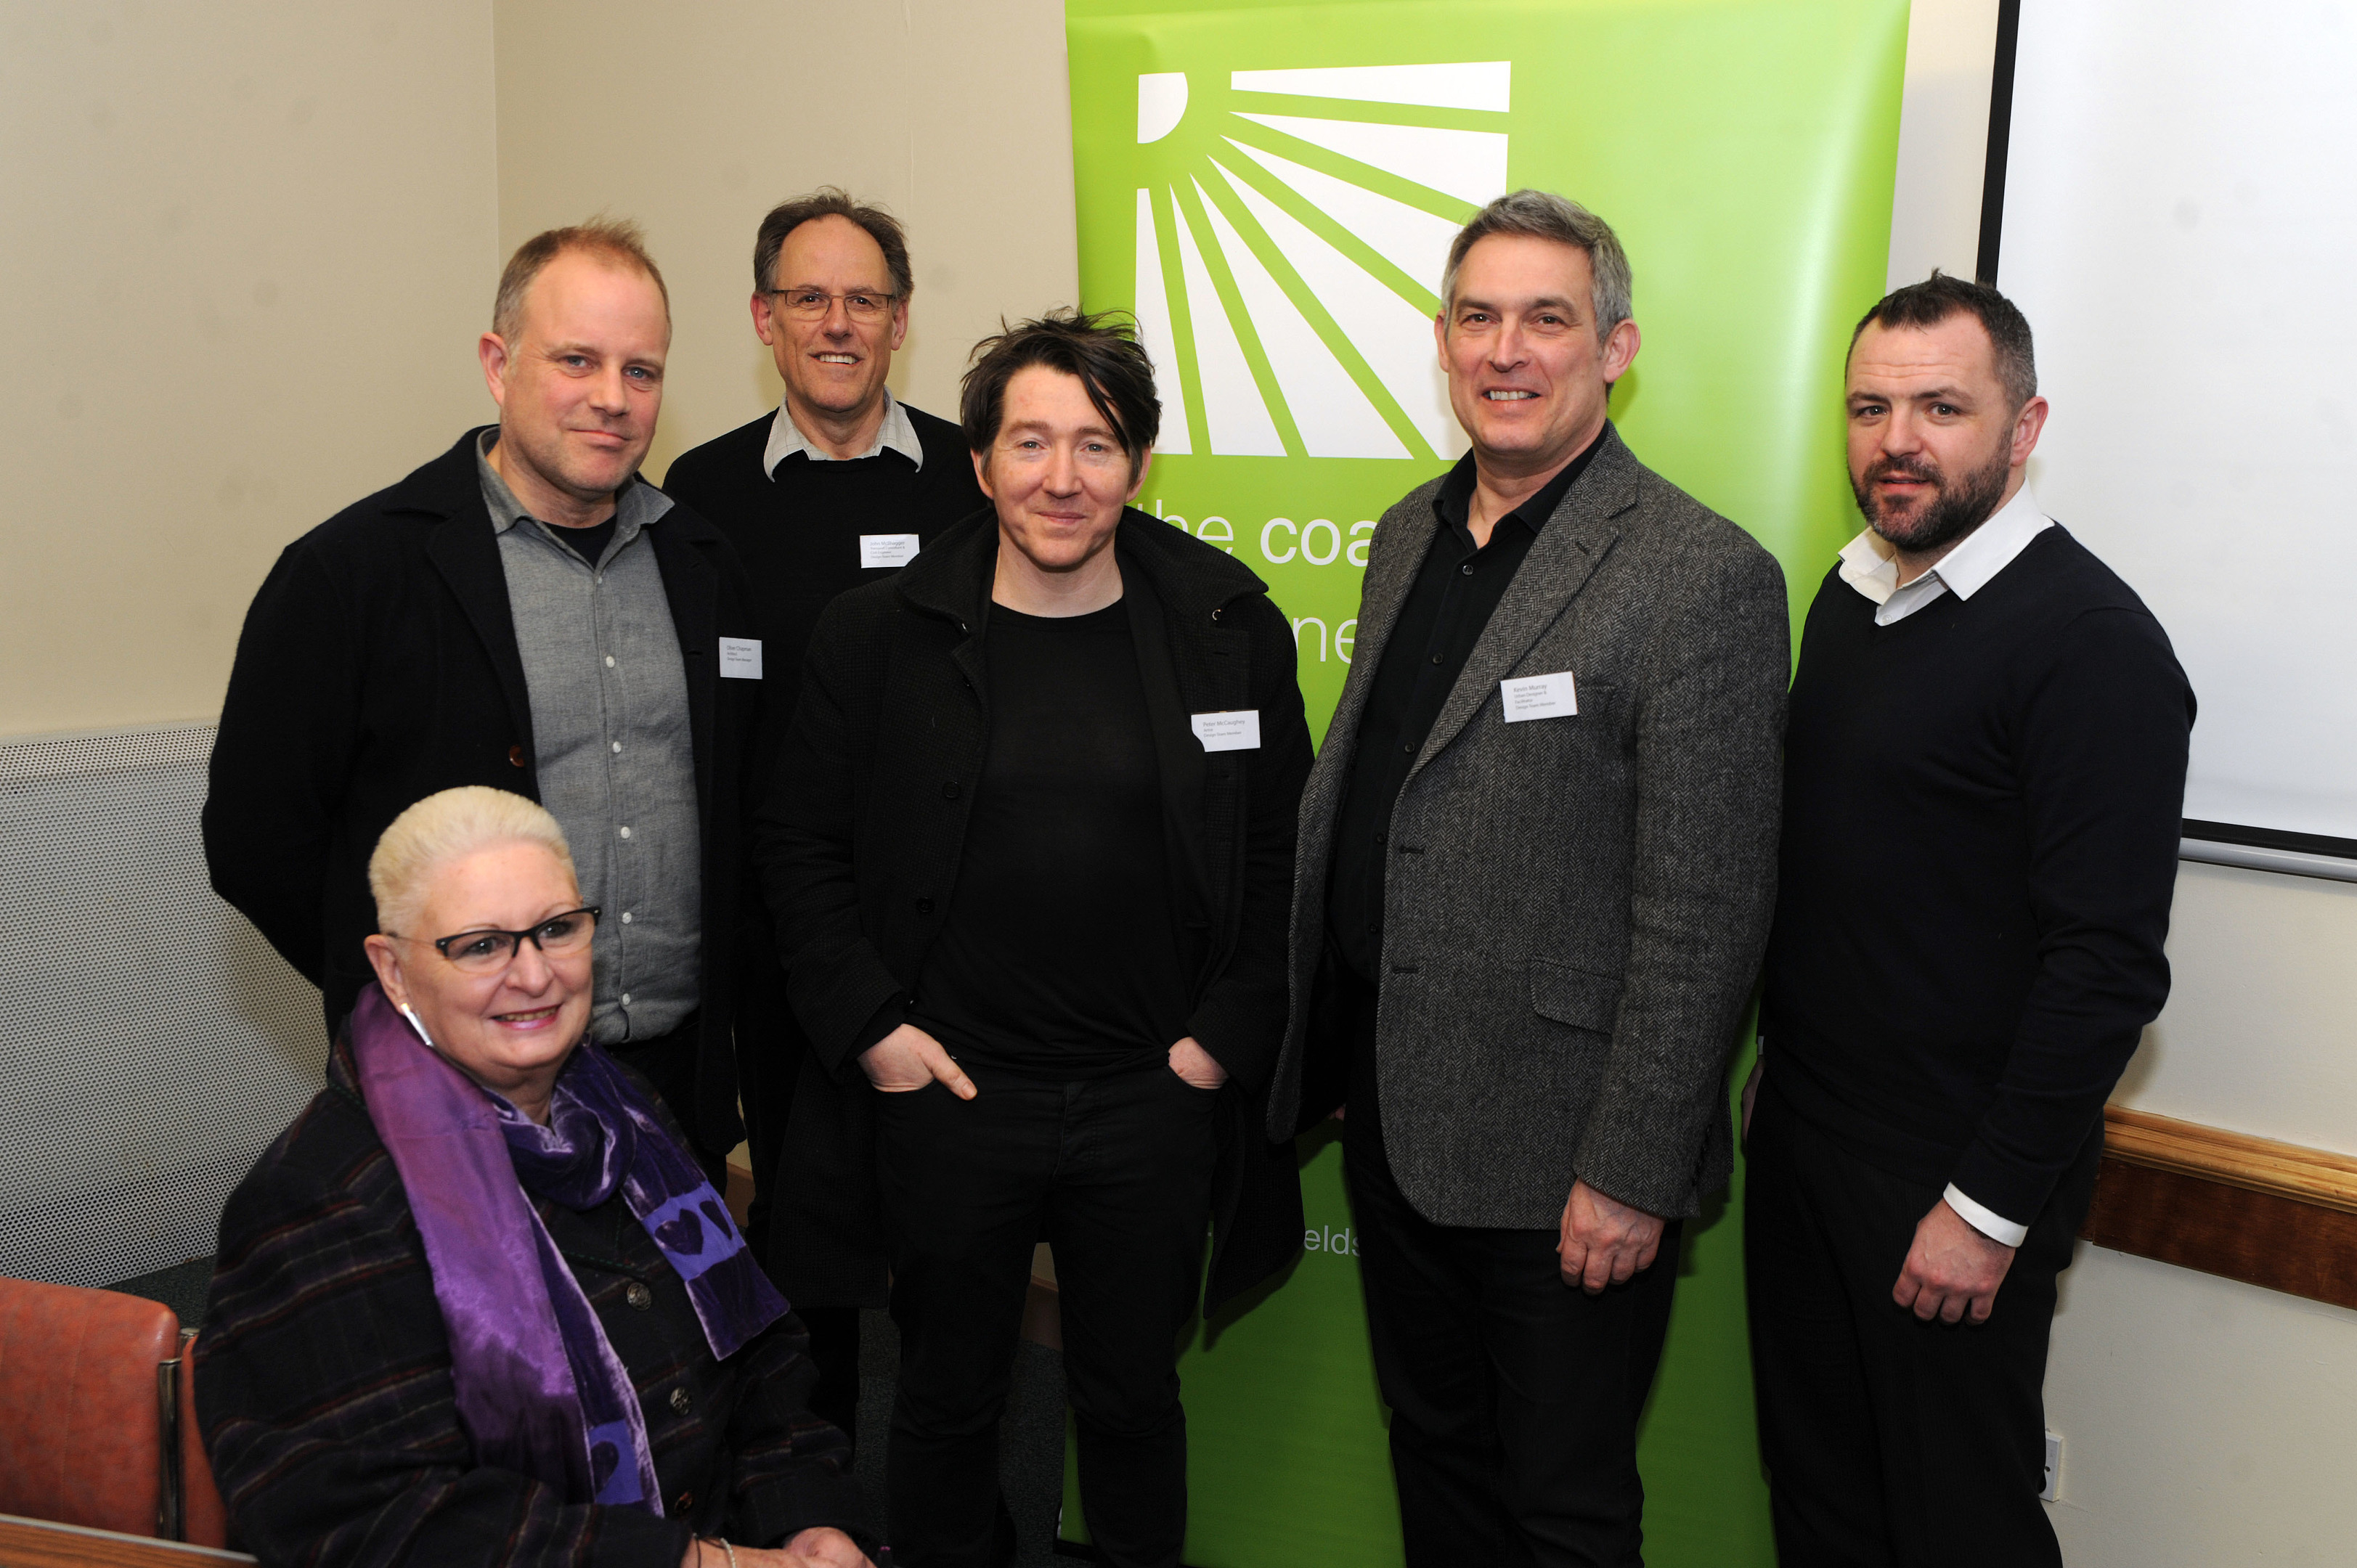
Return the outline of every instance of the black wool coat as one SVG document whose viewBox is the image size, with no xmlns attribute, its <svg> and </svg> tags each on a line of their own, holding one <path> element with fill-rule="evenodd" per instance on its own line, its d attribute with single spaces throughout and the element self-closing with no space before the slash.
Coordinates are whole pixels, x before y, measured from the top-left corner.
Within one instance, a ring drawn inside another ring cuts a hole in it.
<svg viewBox="0 0 2357 1568">
<path fill-rule="evenodd" d="M 396 484 L 351 506 L 286 547 L 255 597 L 241 637 L 210 764 L 202 832 L 211 882 L 302 975 L 319 986 L 332 1032 L 371 974 L 361 943 L 377 927 L 365 867 L 382 832 L 409 804 L 446 788 L 480 784 L 538 798 L 530 701 L 499 550 L 475 466 L 479 428 Z M 691 508 L 675 505 L 649 528 L 683 658 L 700 818 L 703 951 L 694 1102 L 674 1107 L 706 1153 L 723 1154 L 740 1138 L 731 1038 L 748 793 L 762 682 L 719 677 L 718 638 L 757 636 L 749 587 L 733 545 Z"/>
<path fill-rule="evenodd" d="M 959 525 L 891 579 L 851 590 L 830 606 L 813 639 L 776 779 L 757 820 L 755 862 L 778 929 L 791 1004 L 812 1043 L 794 1100 L 770 1263 L 791 1299 L 808 1305 L 881 1305 L 886 1295 L 886 1240 L 875 1179 L 874 1098 L 856 1057 L 886 1031 L 895 999 L 911 993 L 954 894 L 965 827 L 990 737 L 982 642 L 999 545 L 995 516 L 985 513 Z M 1261 1131 L 1286 1009 L 1286 937 L 1297 801 L 1312 759 L 1290 627 L 1256 576 L 1226 554 L 1135 509 L 1124 511 L 1116 541 L 1161 768 L 1172 887 L 1182 890 L 1183 949 L 1200 963 L 1192 975 L 1187 1031 L 1230 1073 L 1221 1105 L 1207 1307 L 1214 1307 L 1283 1267 L 1302 1246 L 1302 1209 L 1294 1151 Z M 1205 754 L 1190 730 L 1190 714 L 1257 708 L 1262 747 Z"/>
</svg>

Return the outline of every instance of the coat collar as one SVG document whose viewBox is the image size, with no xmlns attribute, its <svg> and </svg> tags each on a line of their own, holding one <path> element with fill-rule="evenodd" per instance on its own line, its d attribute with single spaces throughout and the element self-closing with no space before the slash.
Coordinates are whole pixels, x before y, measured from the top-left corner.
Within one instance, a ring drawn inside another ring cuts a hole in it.
<svg viewBox="0 0 2357 1568">
<path fill-rule="evenodd" d="M 425 553 L 457 601 L 491 660 L 513 724 L 537 778 L 531 706 L 496 531 L 484 499 L 477 466 L 479 441 L 489 425 L 467 431 L 447 453 L 415 470 L 385 493 L 384 510 L 438 520 L 425 541 Z M 726 549 L 719 531 L 692 508 L 673 504 L 663 515 L 663 525 L 650 532 L 686 666 L 700 797 L 708 795 L 713 693 L 709 682 L 718 662 L 714 650 L 719 569 L 713 559 Z"/>
<path fill-rule="evenodd" d="M 1208 625 L 1227 604 L 1247 595 L 1266 591 L 1257 575 L 1231 556 L 1135 508 L 1125 508 L 1117 530 L 1114 547 L 1150 575 L 1157 596 L 1179 627 Z M 986 619 L 999 545 L 996 514 L 987 508 L 954 526 L 903 569 L 894 580 L 900 599 L 917 611 L 949 619 L 969 633 Z"/>
</svg>

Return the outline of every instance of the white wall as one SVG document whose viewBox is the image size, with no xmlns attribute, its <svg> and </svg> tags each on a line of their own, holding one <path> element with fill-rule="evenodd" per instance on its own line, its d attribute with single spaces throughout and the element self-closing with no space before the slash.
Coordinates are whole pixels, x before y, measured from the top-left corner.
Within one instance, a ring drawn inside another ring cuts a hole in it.
<svg viewBox="0 0 2357 1568">
<path fill-rule="evenodd" d="M 488 310 L 498 263 L 490 0 L 236 0 L 146 6 L 24 0 L 0 7 L 0 322 L 16 379 L 0 443 L 8 484 L 0 532 L 0 736 L 210 718 L 218 711 L 237 631 L 254 589 L 282 544 L 359 496 L 391 482 L 448 442 L 484 401 L 468 345 Z"/>
<path fill-rule="evenodd" d="M 1077 302 L 1077 248 L 1061 0 L 875 0 L 823 5 L 809 0 L 708 0 L 692 6 L 652 7 L 625 0 L 497 0 L 500 240 L 505 247 L 601 209 L 642 220 L 673 296 L 674 336 L 661 428 L 647 468 L 659 476 L 677 453 L 775 408 L 782 390 L 748 317 L 752 242 L 759 219 L 777 201 L 829 183 L 886 206 L 908 226 L 915 283 L 909 335 L 889 377 L 896 394 L 954 422 L 958 382 L 970 347 L 1000 321 Z M 608 109 L 625 110 L 608 134 Z"/>
<path fill-rule="evenodd" d="M 2357 1313 L 2083 1244 L 2063 1281 L 2046 1391 L 2049 1425 L 2064 1439 L 2060 1498 L 2050 1509 L 2072 1568 L 2204 1568 L 2357 1562 L 2357 1490 L 2346 1477 L 2357 1424 Z M 2357 885 L 2181 862 L 2170 941 L 2173 993 L 2122 1081 L 2116 1101 L 2161 1114 L 2349 1154 L 2357 1148 Z M 1893 286 L 1922 278 L 1933 265 L 1970 277 L 1976 257 L 1996 0 L 1918 0 L 1913 13 L 1889 277 Z M 2038 148 L 2015 143 L 2012 160 L 2036 158 Z"/>
</svg>

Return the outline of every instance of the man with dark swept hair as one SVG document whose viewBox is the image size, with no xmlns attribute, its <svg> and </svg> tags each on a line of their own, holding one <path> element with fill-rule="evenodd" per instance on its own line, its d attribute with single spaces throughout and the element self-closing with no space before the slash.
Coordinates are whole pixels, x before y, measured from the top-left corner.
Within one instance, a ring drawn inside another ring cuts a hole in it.
<svg viewBox="0 0 2357 1568">
<path fill-rule="evenodd" d="M 2056 1292 L 2096 1179 L 2104 1102 L 2168 991 L 2165 955 L 2193 698 L 2162 629 L 2127 585 L 2035 505 L 2024 478 L 2044 421 L 2027 321 L 1993 288 L 1936 274 L 1879 301 L 1855 332 L 1846 371 L 1849 472 L 1867 530 L 1842 550 L 1810 608 L 1791 695 L 1779 888 L 1748 1129 L 1745 1240 L 1759 1414 L 1780 1557 L 1788 1563 L 2060 1565 L 2058 1543 L 2042 1508 L 2042 1381 Z"/>
<path fill-rule="evenodd" d="M 678 456 L 664 477 L 667 491 L 712 519 L 737 547 L 754 583 L 769 721 L 759 768 L 765 779 L 798 694 L 802 653 L 823 608 L 845 589 L 886 576 L 985 503 L 953 424 L 895 400 L 886 383 L 893 357 L 907 333 L 913 280 L 903 228 L 889 213 L 831 187 L 777 205 L 760 222 L 753 250 L 752 325 L 784 383 L 780 404 L 750 423 Z M 772 1262 L 785 1133 L 808 1045 L 786 999 L 764 913 L 757 906 L 747 917 L 758 929 L 747 944 L 736 1052 L 755 1184 L 748 1235 L 758 1258 Z M 856 1439 L 859 1344 L 856 1310 L 800 1300 L 819 1378 L 811 1407 Z"/>
<path fill-rule="evenodd" d="M 1159 420 L 1150 362 L 1125 327 L 1062 313 L 1014 326 L 981 345 L 964 384 L 965 442 L 992 510 L 958 525 L 895 577 L 847 592 L 821 618 L 757 847 L 793 1004 L 812 1044 L 788 1141 L 790 1203 L 777 1263 L 792 1299 L 876 1305 L 888 1297 L 902 1345 L 887 1468 L 896 1555 L 915 1568 L 1004 1563 L 1013 1551 L 997 1498 L 996 1441 L 1035 1241 L 1055 1249 L 1082 1495 L 1093 1542 L 1111 1563 L 1169 1568 L 1185 1534 L 1187 1445 L 1175 1369 L 1178 1337 L 1199 1298 L 1211 1310 L 1284 1266 L 1302 1243 L 1300 1196 L 1291 1153 L 1260 1130 L 1286 1007 L 1284 929 L 1297 797 L 1311 759 L 1290 628 L 1254 575 L 1230 556 L 1125 504 L 1144 483 Z"/>
<path fill-rule="evenodd" d="M 411 802 L 457 785 L 485 785 L 537 799 L 565 829 L 587 904 L 599 906 L 590 1038 L 653 1080 L 715 1174 L 739 1135 L 731 1042 L 742 887 L 744 798 L 760 682 L 726 651 L 758 637 L 749 591 L 737 554 L 718 529 L 640 477 L 660 411 L 671 325 L 666 290 L 635 224 L 601 218 L 529 239 L 506 264 L 477 351 L 499 421 L 466 432 L 445 454 L 291 542 L 258 592 L 243 627 L 212 757 L 203 831 L 213 883 L 321 993 L 332 1030 L 372 976 L 361 942 L 377 928 L 364 867 L 380 833 Z"/>
</svg>

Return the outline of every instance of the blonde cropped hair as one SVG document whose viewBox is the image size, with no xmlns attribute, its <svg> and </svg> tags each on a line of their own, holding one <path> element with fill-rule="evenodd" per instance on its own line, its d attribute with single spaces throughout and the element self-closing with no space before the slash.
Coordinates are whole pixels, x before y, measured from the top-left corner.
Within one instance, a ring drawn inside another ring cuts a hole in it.
<svg viewBox="0 0 2357 1568">
<path fill-rule="evenodd" d="M 511 843 L 533 843 L 548 850 L 577 885 L 577 874 L 561 826 L 543 806 L 522 796 L 485 786 L 466 786 L 441 790 L 413 804 L 395 818 L 380 837 L 367 867 L 381 934 L 402 936 L 420 915 L 430 876 L 441 867 L 482 850 Z"/>
</svg>

